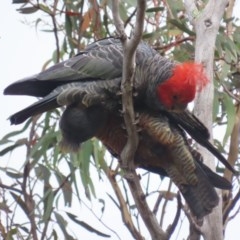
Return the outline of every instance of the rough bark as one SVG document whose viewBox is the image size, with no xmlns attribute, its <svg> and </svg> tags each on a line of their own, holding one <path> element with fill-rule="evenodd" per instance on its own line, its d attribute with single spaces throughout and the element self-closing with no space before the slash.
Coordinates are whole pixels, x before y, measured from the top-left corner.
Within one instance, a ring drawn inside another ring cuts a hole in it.
<svg viewBox="0 0 240 240">
<path fill-rule="evenodd" d="M 202 9 L 200 11 L 192 0 L 185 0 L 185 5 L 188 12 L 189 17 L 194 27 L 195 27 L 196 35 L 195 60 L 202 63 L 205 67 L 206 72 L 210 80 L 210 84 L 196 97 L 194 110 L 195 114 L 208 128 L 212 137 L 212 112 L 214 92 L 213 89 L 213 72 L 214 50 L 216 37 L 219 29 L 220 22 L 223 16 L 225 8 L 228 2 L 227 0 L 217 1 L 219 0 L 209 0 L 205 7 Z M 215 208 L 211 214 L 204 218 L 204 222 L 201 228 L 202 234 L 206 240 L 219 240 L 223 239 L 222 214 L 222 204 L 220 200 L 219 206 Z M 200 151 L 204 158 L 205 163 L 213 169 L 214 169 L 214 158 L 204 149 L 200 147 Z"/>
</svg>

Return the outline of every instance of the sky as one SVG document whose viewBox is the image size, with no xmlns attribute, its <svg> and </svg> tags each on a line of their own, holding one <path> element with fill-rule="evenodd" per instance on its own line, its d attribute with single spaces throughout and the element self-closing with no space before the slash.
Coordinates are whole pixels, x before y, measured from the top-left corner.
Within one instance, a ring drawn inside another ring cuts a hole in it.
<svg viewBox="0 0 240 240">
<path fill-rule="evenodd" d="M 0 96 L 0 107 L 1 111 L 0 120 L 0 138 L 11 131 L 19 129 L 19 126 L 10 126 L 9 121 L 6 120 L 12 113 L 25 107 L 34 101 L 34 99 L 30 97 L 10 96 L 2 96 L 3 89 L 9 84 L 17 80 L 36 73 L 40 71 L 42 66 L 50 57 L 55 46 L 55 42 L 52 34 L 44 33 L 34 30 L 36 29 L 22 22 L 26 21 L 30 22 L 29 15 L 25 17 L 17 12 L 18 5 L 12 5 L 10 1 L 5 0 L 0 2 L 0 61 L 1 65 Z M 232 222 L 227 229 L 226 240 L 231 240 L 236 239 L 236 236 L 239 231 L 239 225 L 240 217 L 238 221 Z M 15 158 L 4 157 L 0 157 L 0 166 L 13 164 L 16 166 L 18 162 L 13 162 Z M 240 0 L 238 0 L 238 6 L 240 6 Z M 96 239 L 92 237 L 91 239 Z"/>
</svg>

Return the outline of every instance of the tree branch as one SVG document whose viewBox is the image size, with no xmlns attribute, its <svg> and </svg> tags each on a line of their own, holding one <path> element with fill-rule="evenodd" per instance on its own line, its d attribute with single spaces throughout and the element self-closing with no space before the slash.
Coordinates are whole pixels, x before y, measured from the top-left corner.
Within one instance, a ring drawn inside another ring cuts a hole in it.
<svg viewBox="0 0 240 240">
<path fill-rule="evenodd" d="M 168 226 L 167 231 L 168 238 L 169 240 L 174 231 L 178 223 L 180 217 L 182 204 L 181 200 L 181 196 L 179 191 L 177 194 L 177 209 L 176 214 L 174 220 L 172 224 Z"/>
<path fill-rule="evenodd" d="M 120 205 L 121 213 L 123 221 L 134 238 L 135 239 L 143 240 L 144 239 L 134 225 L 131 216 L 129 212 L 123 196 L 121 191 L 116 181 L 115 174 L 116 173 L 109 168 L 105 169 L 107 170 L 104 170 L 109 180 L 116 195 Z"/>
<path fill-rule="evenodd" d="M 127 142 L 120 156 L 120 160 L 121 166 L 125 171 L 125 177 L 127 181 L 137 207 L 141 216 L 151 235 L 152 239 L 166 239 L 166 235 L 164 231 L 160 228 L 156 218 L 149 208 L 146 202 L 145 197 L 140 184 L 139 178 L 135 171 L 134 162 L 134 158 L 135 152 L 138 146 L 138 139 L 137 128 L 135 122 L 135 118 L 133 106 L 132 91 L 132 85 L 134 81 L 135 63 L 135 52 L 140 41 L 142 36 L 144 21 L 144 17 L 146 4 L 145 0 L 138 0 L 136 20 L 135 31 L 131 39 L 129 41 L 124 30 L 124 25 L 119 15 L 118 7 L 119 7 L 118 0 L 113 0 L 113 17 L 117 32 L 122 42 L 123 46 L 123 52 L 124 54 L 123 59 L 122 82 L 121 87 L 122 95 L 123 115 L 125 123 L 128 136 Z"/>
<path fill-rule="evenodd" d="M 240 188 L 238 192 L 236 195 L 229 204 L 227 208 L 225 210 L 223 216 L 223 223 L 225 224 L 229 215 L 229 214 L 231 211 L 235 206 L 238 201 L 239 201 L 240 197 Z"/>
</svg>

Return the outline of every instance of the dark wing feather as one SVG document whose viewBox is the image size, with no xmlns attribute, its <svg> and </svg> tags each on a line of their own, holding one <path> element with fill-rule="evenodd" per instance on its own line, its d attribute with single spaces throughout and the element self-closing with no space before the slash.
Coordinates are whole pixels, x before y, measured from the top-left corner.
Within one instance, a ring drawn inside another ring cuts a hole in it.
<svg viewBox="0 0 240 240">
<path fill-rule="evenodd" d="M 208 130 L 199 119 L 196 118 L 191 112 L 187 111 L 183 112 L 165 112 L 165 114 L 169 117 L 170 121 L 175 122 L 173 123 L 177 124 L 184 130 L 196 141 L 211 152 L 216 158 L 226 166 L 229 170 L 235 174 L 237 174 L 235 170 L 229 163 L 223 155 L 210 143 L 209 138 L 210 136 Z"/>
<path fill-rule="evenodd" d="M 51 94 L 47 96 L 33 104 L 14 114 L 9 117 L 11 124 L 20 124 L 29 118 L 33 116 L 47 111 L 52 110 L 60 106 L 57 104 L 56 98 L 58 94 L 57 93 L 55 94 Z"/>
</svg>

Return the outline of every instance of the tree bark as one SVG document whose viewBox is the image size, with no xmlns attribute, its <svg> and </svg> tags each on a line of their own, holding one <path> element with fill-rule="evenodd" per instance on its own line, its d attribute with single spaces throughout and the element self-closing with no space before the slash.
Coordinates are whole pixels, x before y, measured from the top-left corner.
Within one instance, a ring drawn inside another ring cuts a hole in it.
<svg viewBox="0 0 240 240">
<path fill-rule="evenodd" d="M 210 132 L 212 139 L 212 113 L 214 92 L 213 79 L 213 68 L 214 54 L 215 42 L 217 34 L 219 29 L 220 23 L 224 13 L 225 8 L 228 2 L 227 0 L 217 1 L 219 0 L 209 0 L 205 7 L 203 9 L 199 10 L 193 1 L 189 0 L 185 0 L 185 4 L 190 20 L 195 28 L 196 34 L 195 61 L 202 63 L 204 65 L 208 78 L 209 76 L 210 83 L 201 93 L 197 95 L 195 102 L 195 106 L 194 111 L 195 115 L 206 125 Z M 221 196 L 219 205 L 215 208 L 211 214 L 204 218 L 204 222 L 201 228 L 202 234 L 206 240 L 219 240 L 223 239 L 222 212 L 222 207 Z M 203 148 L 199 147 L 199 149 L 204 158 L 204 162 L 213 169 L 215 168 L 214 159 L 212 155 Z"/>
</svg>

